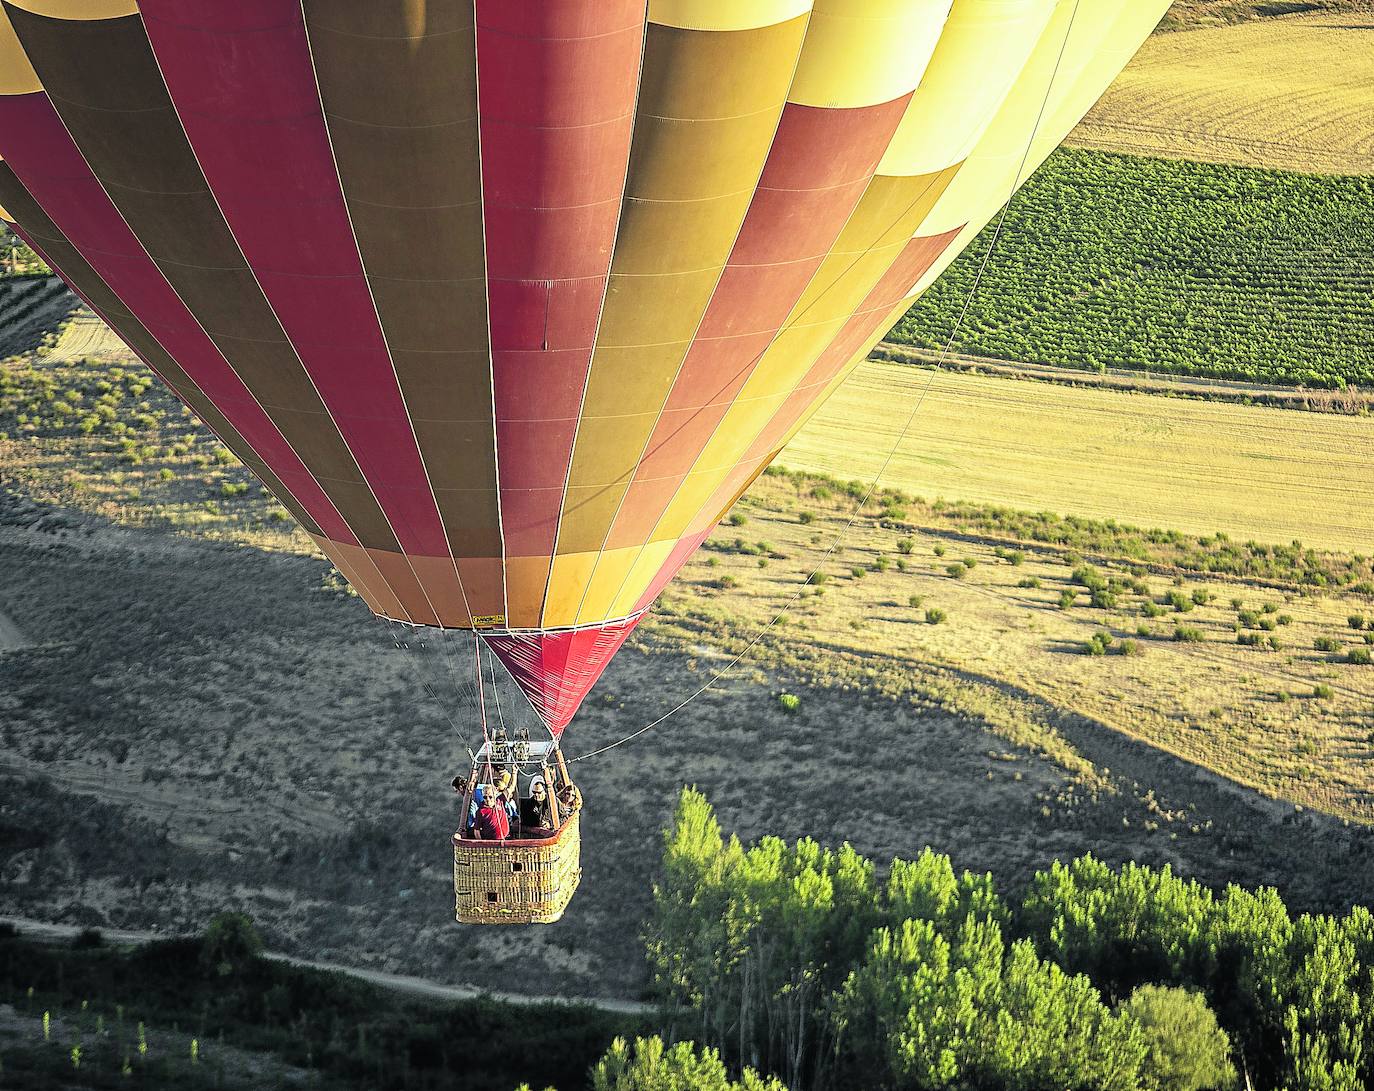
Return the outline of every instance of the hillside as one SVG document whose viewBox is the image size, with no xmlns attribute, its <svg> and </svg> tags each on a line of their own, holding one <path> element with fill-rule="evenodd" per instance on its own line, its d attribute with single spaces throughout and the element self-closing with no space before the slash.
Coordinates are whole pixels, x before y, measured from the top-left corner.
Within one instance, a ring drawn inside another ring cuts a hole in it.
<svg viewBox="0 0 1374 1091">
<path fill-rule="evenodd" d="M 8 364 L 0 464 L 23 493 L 0 500 L 0 609 L 22 633 L 22 646 L 0 654 L 1 798 L 23 802 L 1 813 L 0 911 L 99 925 L 193 929 L 226 905 L 251 911 L 281 949 L 376 968 L 507 989 L 532 972 L 556 992 L 634 995 L 643 984 L 635 935 L 662 826 L 683 781 L 700 784 L 742 834 L 846 840 L 882 860 L 937 844 L 964 866 L 995 869 L 1013 886 L 1054 859 L 1091 851 L 1103 859 L 1163 862 L 1202 879 L 1279 885 L 1299 908 L 1340 908 L 1365 898 L 1374 880 L 1361 848 L 1374 794 L 1365 711 L 1374 697 L 1374 669 L 1347 660 L 1365 647 L 1373 572 L 1365 558 L 883 494 L 849 532 L 855 489 L 817 477 L 766 475 L 686 571 L 591 697 L 568 738 L 575 756 L 624 737 L 711 681 L 712 687 L 651 734 L 575 768 L 588 798 L 584 887 L 565 922 L 525 939 L 452 929 L 446 842 L 454 822 L 448 786 L 475 713 L 443 663 L 403 653 L 246 474 L 142 372 L 111 355 L 97 363 L 34 356 Z M 827 812 L 823 830 L 799 785 L 873 763 L 873 776 L 901 777 L 900 803 L 877 813 Z M 785 615 L 725 678 L 712 678 L 781 610 Z M 1127 415 L 1147 399 L 1117 394 Z M 1305 414 L 1315 428 L 1349 419 Z"/>
</svg>

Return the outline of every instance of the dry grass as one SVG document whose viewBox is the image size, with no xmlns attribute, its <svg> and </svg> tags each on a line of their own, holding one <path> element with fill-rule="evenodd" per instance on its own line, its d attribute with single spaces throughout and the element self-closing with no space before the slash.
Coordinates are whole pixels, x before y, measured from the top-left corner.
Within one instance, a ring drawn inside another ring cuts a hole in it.
<svg viewBox="0 0 1374 1091">
<path fill-rule="evenodd" d="M 1144 47 L 1069 139 L 1076 146 L 1147 155 L 1259 166 L 1316 173 L 1369 174 L 1374 169 L 1374 10 L 1326 11 L 1155 36 Z"/>
<path fill-rule="evenodd" d="M 1296 538 L 1310 546 L 1366 555 L 1374 544 L 1374 518 L 1370 482 L 1374 480 L 1374 419 L 1312 414 L 1262 407 L 1160 397 L 952 373 L 869 361 L 860 368 L 780 457 L 787 466 L 848 478 L 871 479 L 883 462 L 929 382 L 931 388 L 882 480 L 885 485 L 915 493 L 1121 521 L 1147 527 L 1164 527 L 1201 535 L 1222 531 L 1235 539 L 1284 544 Z"/>
</svg>

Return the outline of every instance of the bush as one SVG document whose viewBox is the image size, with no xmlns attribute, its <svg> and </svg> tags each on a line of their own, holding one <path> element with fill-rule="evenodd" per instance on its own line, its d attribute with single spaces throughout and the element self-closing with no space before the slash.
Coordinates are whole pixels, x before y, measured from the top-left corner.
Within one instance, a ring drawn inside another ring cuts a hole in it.
<svg viewBox="0 0 1374 1091">
<path fill-rule="evenodd" d="M 715 585 L 718 589 L 724 590 L 735 589 L 738 585 L 738 581 L 735 577 L 728 575 L 722 575 L 714 581 Z"/>
<path fill-rule="evenodd" d="M 1147 1054 L 1142 1073 L 1145 1086 L 1165 1091 L 1198 1091 L 1233 1087 L 1237 1073 L 1230 1060 L 1231 1043 L 1201 993 L 1184 989 L 1148 984 L 1138 987 L 1123 1006 L 1124 1012 L 1140 1028 L 1147 1042 Z"/>
<path fill-rule="evenodd" d="M 866 576 L 866 571 L 863 567 L 855 566 L 850 569 L 851 576 L 855 579 L 862 579 Z"/>
<path fill-rule="evenodd" d="M 946 555 L 947 550 L 944 545 L 936 545 L 933 550 L 934 555 L 937 557 L 942 557 Z"/>
<path fill-rule="evenodd" d="M 801 703 L 800 696 L 785 692 L 778 695 L 778 702 L 783 711 L 789 714 L 795 713 L 799 710 Z"/>
<path fill-rule="evenodd" d="M 1161 606 L 1153 602 L 1146 602 L 1142 604 L 1141 611 L 1144 616 L 1148 618 L 1157 618 L 1165 614 L 1166 610 Z"/>
<path fill-rule="evenodd" d="M 801 511 L 798 515 L 798 521 L 803 525 L 808 525 L 812 523 L 815 517 L 813 513 L 809 511 Z"/>
<path fill-rule="evenodd" d="M 200 961 L 203 967 L 222 978 L 242 972 L 254 962 L 263 949 L 263 941 L 250 917 L 239 912 L 223 912 L 213 917 L 201 941 Z"/>
<path fill-rule="evenodd" d="M 1344 642 L 1328 636 L 1314 638 L 1314 650 L 1331 653 L 1336 653 L 1341 651 L 1344 647 Z"/>
<path fill-rule="evenodd" d="M 904 555 L 909 555 L 913 552 L 915 544 L 914 540 L 910 538 L 902 538 L 897 543 L 898 552 Z"/>
<path fill-rule="evenodd" d="M 1106 656 L 1113 639 L 1110 633 L 1099 632 L 1081 646 L 1083 653 L 1090 656 Z"/>
<path fill-rule="evenodd" d="M 745 1068 L 740 1082 L 732 1081 L 718 1052 L 710 1047 L 700 1048 L 693 1042 L 680 1042 L 667 1047 L 659 1036 L 638 1038 L 631 1047 L 624 1038 L 617 1038 L 590 1074 L 592 1091 L 752 1091 L 788 1091 L 775 1077 L 760 1076 L 751 1069 Z"/>
<path fill-rule="evenodd" d="M 1076 599 L 1076 592 L 1071 589 L 1066 589 L 1061 592 L 1059 599 L 1059 608 L 1065 609 L 1071 608 L 1074 604 Z"/>
<path fill-rule="evenodd" d="M 728 517 L 728 521 L 731 526 L 737 527 L 747 525 L 748 519 L 744 514 L 737 512 L 732 512 Z"/>
<path fill-rule="evenodd" d="M 909 606 L 913 608 L 917 608 L 921 606 L 924 600 L 923 596 L 915 594 L 909 595 L 908 602 Z"/>
<path fill-rule="evenodd" d="M 1356 665 L 1371 665 L 1374 661 L 1374 653 L 1367 647 L 1351 648 L 1346 655 L 1347 662 Z"/>
<path fill-rule="evenodd" d="M 925 619 L 928 624 L 937 625 L 942 623 L 948 618 L 945 610 L 937 608 L 928 608 L 925 612 Z"/>
<path fill-rule="evenodd" d="M 1195 627 L 1179 625 L 1174 629 L 1173 639 L 1178 642 L 1195 643 L 1203 642 L 1203 634 L 1201 630 Z"/>
<path fill-rule="evenodd" d="M 103 933 L 98 929 L 94 928 L 85 928 L 73 938 L 73 948 L 80 950 L 98 948 L 104 945 Z"/>
<path fill-rule="evenodd" d="M 965 558 L 960 562 L 966 569 L 971 570 L 977 566 L 978 562 L 975 558 Z"/>
<path fill-rule="evenodd" d="M 1334 691 L 1330 685 L 1324 683 L 1315 685 L 1311 695 L 1312 699 L 1323 700 L 1330 700 L 1334 695 Z"/>
<path fill-rule="evenodd" d="M 968 570 L 962 563 L 955 563 L 946 566 L 945 572 L 953 579 L 962 579 L 966 577 Z"/>
<path fill-rule="evenodd" d="M 1117 596 L 1111 591 L 1105 588 L 1100 588 L 1093 591 L 1091 597 L 1091 605 L 1096 608 L 1105 609 L 1114 609 L 1117 605 Z"/>
<path fill-rule="evenodd" d="M 1033 589 L 1041 587 L 1041 580 L 1037 577 L 1025 577 L 1017 582 L 1017 588 L 1028 589 Z"/>
<path fill-rule="evenodd" d="M 1208 590 L 1199 588 L 1194 590 L 1191 595 L 1192 601 L 1197 605 L 1204 605 L 1211 601 L 1214 596 Z"/>
<path fill-rule="evenodd" d="M 1166 602 L 1173 607 L 1176 612 L 1189 612 L 1194 608 L 1195 604 L 1191 596 L 1185 595 L 1182 591 L 1176 590 L 1171 590 L 1166 597 Z"/>
<path fill-rule="evenodd" d="M 1366 619 L 1363 615 L 1353 614 L 1348 617 L 1348 624 L 1350 628 L 1357 631 L 1366 627 Z"/>
<path fill-rule="evenodd" d="M 1121 641 L 1118 646 L 1118 650 L 1119 654 L 1129 657 L 1137 657 L 1144 654 L 1144 646 L 1137 640 L 1128 638 Z"/>
<path fill-rule="evenodd" d="M 1259 614 L 1251 610 L 1243 610 L 1238 613 L 1237 621 L 1243 626 L 1247 628 L 1258 628 L 1260 619 Z"/>
<path fill-rule="evenodd" d="M 1263 637 L 1259 632 L 1241 631 L 1237 636 L 1237 643 L 1244 646 L 1260 646 L 1263 642 Z"/>
</svg>

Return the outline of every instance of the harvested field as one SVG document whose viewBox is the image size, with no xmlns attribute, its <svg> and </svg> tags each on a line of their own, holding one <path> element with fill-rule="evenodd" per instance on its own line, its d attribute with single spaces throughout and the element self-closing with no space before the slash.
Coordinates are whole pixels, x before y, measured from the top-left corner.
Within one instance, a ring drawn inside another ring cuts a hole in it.
<svg viewBox="0 0 1374 1091">
<path fill-rule="evenodd" d="M 1362 11 L 1324 11 L 1153 36 L 1068 140 L 1077 146 L 1146 155 L 1337 174 L 1374 173 L 1374 8 Z"/>
<path fill-rule="evenodd" d="M 929 390 L 882 483 L 918 494 L 1053 511 L 1209 535 L 1221 530 L 1234 538 L 1284 544 L 1296 538 L 1311 546 L 1368 554 L 1374 551 L 1374 419 L 1310 414 L 1272 408 L 1170 398 L 962 374 L 867 361 L 780 456 L 785 466 L 865 480 L 876 474 L 927 386 Z"/>
</svg>

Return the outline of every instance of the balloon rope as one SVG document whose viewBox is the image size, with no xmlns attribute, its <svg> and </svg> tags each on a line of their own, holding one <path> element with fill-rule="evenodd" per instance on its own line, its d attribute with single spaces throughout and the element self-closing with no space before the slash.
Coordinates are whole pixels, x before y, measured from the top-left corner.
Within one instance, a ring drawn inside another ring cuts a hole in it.
<svg viewBox="0 0 1374 1091">
<path fill-rule="evenodd" d="M 391 628 L 391 638 L 395 647 L 403 652 L 403 658 L 423 688 L 439 707 L 441 713 L 453 729 L 469 758 L 475 760 L 475 756 L 464 734 L 447 710 L 445 703 L 430 684 L 421 670 L 412 659 L 408 642 L 403 643 L 396 635 L 394 627 L 406 624 L 380 615 L 374 615 L 378 620 L 386 622 Z"/>
<path fill-rule="evenodd" d="M 972 305 L 987 266 L 1000 238 L 1009 209 L 1034 146 L 1071 34 L 1081 0 L 1076 0 L 1039 110 L 1019 166 L 1012 182 L 1012 190 L 1003 206 L 991 240 L 983 257 L 963 306 L 922 391 L 896 440 L 862 498 L 856 506 L 848 521 L 798 590 L 744 648 L 694 692 L 656 719 L 617 741 L 568 759 L 573 762 L 589 759 L 621 746 L 657 727 L 712 688 L 744 658 L 777 623 L 800 597 L 822 566 L 845 541 L 906 437 L 932 385 L 939 368 L 948 355 Z"/>
</svg>

